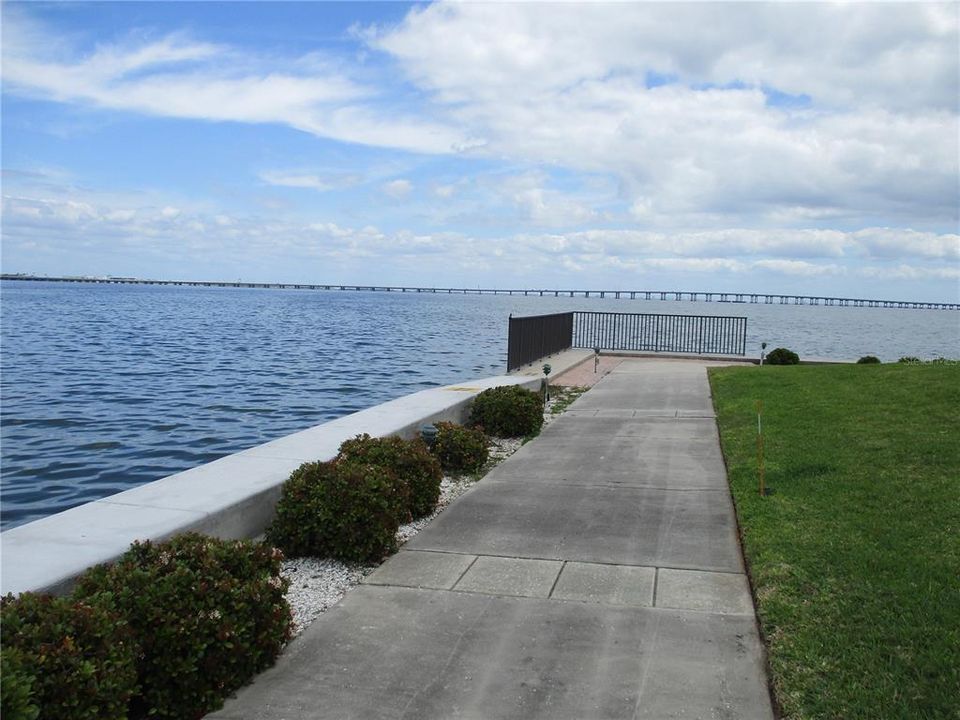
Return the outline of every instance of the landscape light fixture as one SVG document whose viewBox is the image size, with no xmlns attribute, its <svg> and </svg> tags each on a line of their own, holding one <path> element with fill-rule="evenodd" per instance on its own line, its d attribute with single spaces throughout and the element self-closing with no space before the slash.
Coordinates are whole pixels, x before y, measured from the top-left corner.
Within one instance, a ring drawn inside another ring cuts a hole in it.
<svg viewBox="0 0 960 720">
<path fill-rule="evenodd" d="M 760 361 L 760 365 L 763 366 L 764 363 L 765 351 L 767 344 L 766 342 L 762 342 L 761 345 Z"/>
<path fill-rule="evenodd" d="M 438 430 L 436 426 L 432 424 L 425 424 L 421 426 L 420 435 L 427 447 L 432 449 L 436 441 Z"/>
<path fill-rule="evenodd" d="M 600 350 L 600 346 L 594 346 L 595 359 L 595 363 L 594 370 L 595 374 L 597 373 L 598 369 Z"/>
<path fill-rule="evenodd" d="M 543 372 L 545 377 L 543 382 L 545 402 L 549 401 L 550 397 L 549 392 L 549 375 L 552 369 L 549 364 L 544 364 L 542 367 Z"/>
</svg>

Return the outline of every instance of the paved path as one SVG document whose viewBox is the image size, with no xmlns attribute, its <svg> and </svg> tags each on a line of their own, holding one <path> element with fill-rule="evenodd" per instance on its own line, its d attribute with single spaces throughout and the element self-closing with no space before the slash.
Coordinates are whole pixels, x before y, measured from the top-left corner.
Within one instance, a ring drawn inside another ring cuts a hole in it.
<svg viewBox="0 0 960 720">
<path fill-rule="evenodd" d="M 738 547 L 735 520 L 716 433 L 704 362 L 625 360 L 532 442 L 506 460 L 292 643 L 277 664 L 211 717 L 220 719 L 381 718 L 752 718 L 772 719 L 752 605 Z"/>
<path fill-rule="evenodd" d="M 551 384 L 567 386 L 591 387 L 622 363 L 624 358 L 615 356 L 602 355 L 595 361 L 592 357 L 570 368 L 551 378 Z"/>
</svg>

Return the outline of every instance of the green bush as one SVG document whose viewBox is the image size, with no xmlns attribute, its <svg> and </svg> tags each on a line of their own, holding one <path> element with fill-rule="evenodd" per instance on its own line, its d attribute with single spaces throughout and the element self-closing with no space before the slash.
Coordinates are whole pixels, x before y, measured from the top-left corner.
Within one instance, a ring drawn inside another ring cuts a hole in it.
<svg viewBox="0 0 960 720">
<path fill-rule="evenodd" d="M 491 388 L 480 392 L 474 400 L 471 411 L 470 423 L 475 426 L 480 426 L 487 432 L 500 437 L 513 437 L 533 435 L 540 431 L 543 421 L 543 404 L 541 395 L 518 386 L 514 385 Z"/>
<path fill-rule="evenodd" d="M 291 556 L 327 556 L 350 562 L 377 561 L 396 550 L 396 535 L 401 519 L 409 515 L 409 487 L 392 472 L 381 466 L 333 462 L 305 463 L 295 470 L 284 484 L 275 517 L 266 534 L 267 541 L 275 545 Z"/>
<path fill-rule="evenodd" d="M 24 593 L 15 598 L 10 594 L 0 600 L 0 623 L 2 627 L 3 661 L 2 676 L 3 718 L 32 718 L 38 710 L 43 718 L 62 720 L 126 719 L 130 699 L 138 689 L 135 662 L 137 648 L 126 625 L 116 614 L 94 604 L 42 594 Z"/>
<path fill-rule="evenodd" d="M 7 720 L 37 720 L 40 710 L 36 703 L 33 688 L 36 681 L 34 676 L 27 668 L 23 652 L 13 647 L 3 647 L 0 651 L 0 718 Z"/>
<path fill-rule="evenodd" d="M 393 472 L 409 486 L 409 512 L 412 518 L 419 518 L 431 513 L 436 506 L 440 493 L 440 485 L 443 475 L 440 464 L 421 439 L 405 440 L 397 436 L 373 438 L 366 433 L 344 442 L 340 447 L 338 462 L 363 465 L 377 465 Z"/>
<path fill-rule="evenodd" d="M 7 720 L 36 720 L 39 714 L 39 708 L 35 702 L 33 690 L 35 678 L 26 668 L 22 653 L 14 647 L 0 649 L 0 718 Z"/>
<path fill-rule="evenodd" d="M 272 664 L 290 635 L 291 613 L 284 596 L 288 582 L 279 575 L 283 554 L 274 548 L 246 541 L 226 541 L 188 532 L 164 543 L 136 542 L 115 564 L 96 567 L 80 577 L 74 595 L 116 611 L 129 624 L 142 651 L 138 665 L 141 699 L 131 707 L 131 717 L 196 718 L 221 706 L 224 698 Z"/>
<path fill-rule="evenodd" d="M 912 356 L 906 356 L 899 358 L 898 363 L 907 364 L 919 364 L 923 362 L 920 358 Z"/>
<path fill-rule="evenodd" d="M 434 424 L 438 431 L 435 443 L 432 449 L 444 470 L 457 474 L 477 472 L 487 461 L 489 454 L 489 439 L 482 430 L 463 426 L 452 422 L 438 422 Z"/>
<path fill-rule="evenodd" d="M 881 361 L 876 356 L 869 355 L 861 357 L 857 360 L 857 364 L 880 364 Z"/>
<path fill-rule="evenodd" d="M 799 363 L 799 356 L 794 352 L 785 348 L 776 348 L 767 354 L 765 362 L 771 365 L 794 365 Z"/>
</svg>

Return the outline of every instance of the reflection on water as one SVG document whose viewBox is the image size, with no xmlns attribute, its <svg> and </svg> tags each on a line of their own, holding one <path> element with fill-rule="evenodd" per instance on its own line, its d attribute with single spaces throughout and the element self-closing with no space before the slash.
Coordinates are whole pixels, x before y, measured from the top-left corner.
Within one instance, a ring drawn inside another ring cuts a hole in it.
<svg viewBox="0 0 960 720">
<path fill-rule="evenodd" d="M 957 312 L 601 299 L 261 290 L 9 282 L 2 284 L 2 409 L 2 523 L 5 528 L 114 493 L 411 392 L 502 372 L 505 364 L 507 316 L 582 310 L 748 316 L 748 353 L 757 354 L 761 340 L 771 348 L 785 345 L 805 356 L 846 359 L 872 354 L 891 361 L 903 355 L 960 357 L 960 316 Z"/>
</svg>

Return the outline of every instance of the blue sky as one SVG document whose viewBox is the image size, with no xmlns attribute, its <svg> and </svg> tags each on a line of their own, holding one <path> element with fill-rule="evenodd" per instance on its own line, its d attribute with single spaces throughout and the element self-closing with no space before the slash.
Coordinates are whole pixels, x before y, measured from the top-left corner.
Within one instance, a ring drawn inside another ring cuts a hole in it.
<svg viewBox="0 0 960 720">
<path fill-rule="evenodd" d="M 956 301 L 960 295 L 959 5 L 954 4 L 614 3 L 28 3 L 4 2 L 2 67 L 3 271 L 49 274 L 130 275 L 155 278 L 524 287 L 734 290 Z"/>
</svg>

